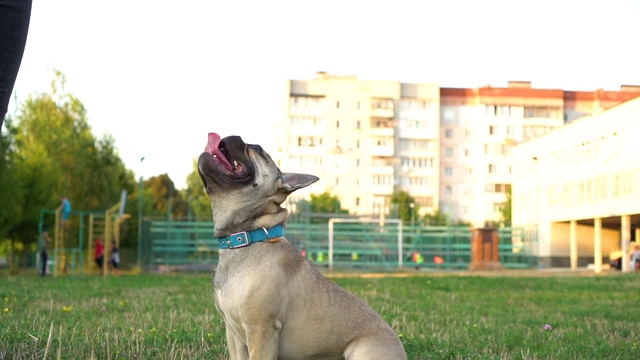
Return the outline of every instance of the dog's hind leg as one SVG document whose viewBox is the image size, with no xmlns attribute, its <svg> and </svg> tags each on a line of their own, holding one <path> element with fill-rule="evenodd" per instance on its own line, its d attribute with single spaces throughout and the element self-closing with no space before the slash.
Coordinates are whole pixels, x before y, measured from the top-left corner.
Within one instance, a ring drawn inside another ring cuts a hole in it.
<svg viewBox="0 0 640 360">
<path fill-rule="evenodd" d="M 368 339 L 364 341 L 360 340 L 350 345 L 345 353 L 345 360 L 406 360 L 407 358 L 406 354 L 400 342 L 392 340 L 388 341 L 384 339 Z"/>
</svg>

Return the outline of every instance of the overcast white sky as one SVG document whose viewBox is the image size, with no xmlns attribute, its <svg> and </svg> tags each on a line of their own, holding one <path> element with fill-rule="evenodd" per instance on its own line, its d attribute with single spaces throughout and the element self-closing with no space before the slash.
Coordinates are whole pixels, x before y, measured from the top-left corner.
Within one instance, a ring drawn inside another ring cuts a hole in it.
<svg viewBox="0 0 640 360">
<path fill-rule="evenodd" d="M 562 88 L 572 90 L 619 89 L 620 84 L 640 84 L 640 29 L 640 0 L 578 1 L 543 0 L 529 1 L 401 1 L 307 1 L 121 0 L 99 1 L 75 0 L 34 0 L 27 46 L 15 89 L 19 102 L 32 93 L 48 91 L 55 67 L 66 75 L 67 89 L 87 107 L 91 128 L 98 138 L 105 132 L 113 135 L 123 161 L 137 174 L 145 177 L 168 173 L 179 188 L 184 187 L 187 174 L 192 171 L 192 162 L 205 148 L 208 132 L 241 135 L 246 141 L 261 144 L 269 151 L 271 147 L 272 124 L 285 100 L 284 80 L 313 78 L 316 71 L 357 76 L 362 79 L 436 83 L 444 87 L 506 86 L 507 80 L 530 80 L 536 88 Z"/>
</svg>

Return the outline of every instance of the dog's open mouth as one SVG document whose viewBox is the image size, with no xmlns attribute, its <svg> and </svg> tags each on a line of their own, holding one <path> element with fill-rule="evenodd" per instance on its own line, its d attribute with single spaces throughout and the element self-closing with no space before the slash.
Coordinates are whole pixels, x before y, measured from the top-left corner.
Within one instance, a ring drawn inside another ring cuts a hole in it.
<svg viewBox="0 0 640 360">
<path fill-rule="evenodd" d="M 220 166 L 220 168 L 229 174 L 239 177 L 244 177 L 248 175 L 247 171 L 243 165 L 232 154 L 232 150 L 225 140 L 220 138 L 220 136 L 216 133 L 209 133 L 207 146 L 205 148 L 205 152 L 212 155 L 213 161 Z"/>
</svg>

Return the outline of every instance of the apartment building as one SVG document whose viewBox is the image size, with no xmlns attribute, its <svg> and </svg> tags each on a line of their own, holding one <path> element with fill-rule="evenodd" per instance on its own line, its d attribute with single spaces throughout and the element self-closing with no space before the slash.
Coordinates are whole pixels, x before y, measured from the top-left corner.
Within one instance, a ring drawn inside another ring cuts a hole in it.
<svg viewBox="0 0 640 360">
<path fill-rule="evenodd" d="M 618 91 L 566 91 L 559 89 L 535 89 L 526 81 L 510 81 L 507 87 L 457 88 L 441 88 L 433 84 L 409 84 L 392 81 L 361 80 L 354 76 L 340 76 L 319 72 L 312 80 L 287 80 L 284 115 L 276 125 L 275 139 L 278 146 L 274 158 L 284 171 L 306 172 L 320 177 L 320 182 L 293 194 L 290 200 L 292 204 L 312 193 L 329 191 L 340 199 L 342 207 L 355 215 L 394 214 L 389 200 L 394 190 L 404 190 L 410 193 L 421 209 L 421 215 L 438 209 L 450 215 L 454 222 L 465 222 L 477 227 L 499 224 L 501 220 L 501 210 L 512 187 L 512 146 L 538 137 L 586 115 L 593 115 L 640 96 L 640 87 L 625 85 Z"/>
<path fill-rule="evenodd" d="M 442 210 L 450 215 L 454 221 L 464 221 L 478 227 L 501 221 L 500 209 L 507 200 L 506 196 L 511 190 L 511 147 L 515 144 L 540 135 L 563 125 L 563 90 L 532 89 L 529 82 L 510 82 L 508 88 L 497 88 L 489 87 L 470 89 L 442 88 L 441 93 L 441 177 L 440 192 Z"/>
<path fill-rule="evenodd" d="M 420 215 L 427 213 L 432 213 L 439 208 L 439 181 L 440 177 L 439 166 L 439 114 L 440 110 L 439 87 L 431 84 L 401 84 L 401 98 L 395 102 L 395 140 L 394 169 L 396 189 L 408 192 L 416 201 L 420 209 Z"/>
<path fill-rule="evenodd" d="M 441 108 L 440 161 L 441 173 L 440 192 L 441 210 L 450 214 L 453 220 L 468 222 L 477 227 L 498 224 L 501 220 L 501 208 L 507 200 L 507 194 L 511 191 L 512 177 L 512 158 L 511 149 L 514 145 L 540 136 L 560 127 L 582 116 L 596 114 L 640 95 L 640 88 L 632 86 L 623 86 L 620 92 L 599 90 L 592 92 L 565 91 L 557 89 L 533 89 L 530 82 L 511 81 L 506 88 L 485 87 L 481 88 L 441 88 Z"/>
<path fill-rule="evenodd" d="M 638 245 L 640 237 L 640 158 L 638 154 L 640 135 L 640 98 L 626 102 L 596 115 L 584 117 L 545 135 L 513 147 L 513 222 L 515 226 L 526 227 L 531 226 L 538 229 L 539 254 L 543 266 L 570 267 L 574 269 L 592 264 L 597 273 L 604 268 L 603 263 L 612 258 L 623 257 L 623 270 L 629 271 L 629 252 L 633 241 Z"/>
<path fill-rule="evenodd" d="M 411 193 L 421 207 L 422 212 L 432 212 L 438 205 L 438 181 L 439 89 L 436 85 L 422 84 L 403 84 L 399 82 L 362 80 L 354 76 L 340 76 L 319 72 L 315 78 L 310 80 L 291 80 L 287 82 L 287 94 L 286 117 L 276 125 L 276 132 L 278 148 L 274 158 L 282 169 L 314 174 L 320 177 L 320 181 L 305 190 L 293 194 L 292 203 L 311 194 L 329 191 L 340 199 L 342 207 L 357 215 L 367 215 L 390 214 L 392 210 L 390 199 L 395 189 L 404 189 Z"/>
<path fill-rule="evenodd" d="M 620 104 L 640 96 L 640 86 L 634 85 L 621 85 L 620 91 L 606 91 L 602 89 L 590 92 L 586 91 L 565 91 L 564 98 L 564 118 L 566 124 L 576 119 L 587 116 L 595 115 Z"/>
</svg>

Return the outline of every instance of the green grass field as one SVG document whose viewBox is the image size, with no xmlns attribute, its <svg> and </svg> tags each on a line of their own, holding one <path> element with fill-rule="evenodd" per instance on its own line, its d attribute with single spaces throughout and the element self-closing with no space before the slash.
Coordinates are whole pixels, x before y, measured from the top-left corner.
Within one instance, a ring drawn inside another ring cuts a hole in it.
<svg viewBox="0 0 640 360">
<path fill-rule="evenodd" d="M 461 274 L 416 276 L 399 278 L 335 278 L 336 282 L 369 302 L 400 335 L 410 359 L 640 359 L 640 277 L 635 274 L 611 274 L 599 276 L 551 275 L 529 276 L 474 276 Z M 0 277 L 0 359 L 38 359 L 47 358 L 82 359 L 225 359 L 224 326 L 213 304 L 210 275 L 142 275 L 138 276 L 60 278 Z"/>
</svg>

